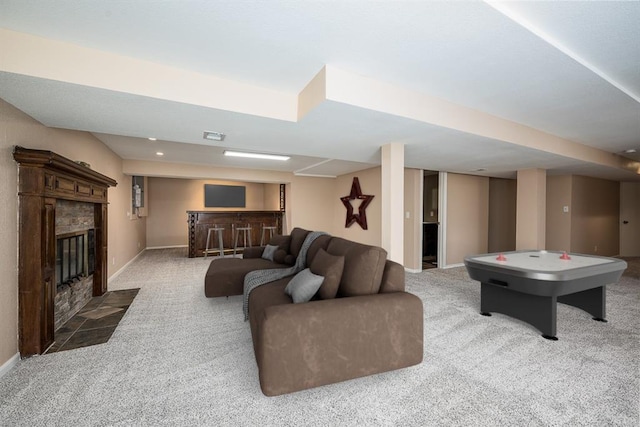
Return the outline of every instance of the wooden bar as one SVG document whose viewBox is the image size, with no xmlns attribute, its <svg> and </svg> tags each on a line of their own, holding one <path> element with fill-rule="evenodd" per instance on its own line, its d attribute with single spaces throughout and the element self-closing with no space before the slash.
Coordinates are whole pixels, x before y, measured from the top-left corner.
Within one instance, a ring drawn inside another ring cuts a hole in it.
<svg viewBox="0 0 640 427">
<path fill-rule="evenodd" d="M 224 228 L 223 237 L 224 249 L 233 250 L 233 239 L 232 230 L 233 226 L 240 227 L 246 227 L 248 223 L 252 227 L 251 234 L 251 241 L 253 246 L 259 246 L 263 224 L 269 226 L 274 224 L 277 228 L 277 234 L 282 234 L 282 228 L 284 212 L 280 211 L 187 211 L 188 216 L 189 258 L 204 256 L 208 230 L 209 228 L 220 227 Z M 211 249 L 217 249 L 218 243 L 216 236 L 212 235 L 215 240 L 210 243 Z M 239 245 L 242 246 L 242 234 L 238 241 Z"/>
</svg>

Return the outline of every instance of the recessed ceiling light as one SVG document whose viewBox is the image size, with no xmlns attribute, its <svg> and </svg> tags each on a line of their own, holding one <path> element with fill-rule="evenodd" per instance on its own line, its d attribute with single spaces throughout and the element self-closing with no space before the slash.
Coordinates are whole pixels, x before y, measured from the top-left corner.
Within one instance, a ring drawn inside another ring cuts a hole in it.
<svg viewBox="0 0 640 427">
<path fill-rule="evenodd" d="M 209 140 L 219 141 L 223 141 L 226 135 L 222 133 L 218 132 L 209 131 L 205 131 L 203 135 L 203 138 Z"/>
<path fill-rule="evenodd" d="M 624 153 L 630 154 L 638 152 L 637 151 L 637 149 L 626 149 L 628 150 L 624 150 Z"/>
<path fill-rule="evenodd" d="M 156 141 L 158 139 L 154 137 L 149 137 L 148 140 L 152 141 Z"/>
<path fill-rule="evenodd" d="M 243 157 L 248 158 L 254 158 L 261 159 L 274 160 L 285 161 L 291 158 L 288 156 L 277 155 L 260 153 L 243 152 L 235 151 L 229 151 L 227 150 L 223 152 L 225 156 Z"/>
<path fill-rule="evenodd" d="M 162 156 L 165 154 L 162 152 L 156 152 L 156 155 L 158 156 Z"/>
</svg>

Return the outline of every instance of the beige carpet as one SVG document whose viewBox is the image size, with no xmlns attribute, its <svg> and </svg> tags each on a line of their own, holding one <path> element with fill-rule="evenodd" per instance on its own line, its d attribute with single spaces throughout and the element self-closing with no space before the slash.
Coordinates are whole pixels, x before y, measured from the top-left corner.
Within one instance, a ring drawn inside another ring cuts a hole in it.
<svg viewBox="0 0 640 427">
<path fill-rule="evenodd" d="M 384 426 L 506 425 L 635 426 L 639 423 L 640 281 L 636 274 L 624 276 L 620 283 L 608 286 L 607 323 L 593 322 L 588 314 L 570 306 L 558 305 L 558 342 L 547 341 L 530 325 L 498 314 L 488 318 L 479 315 L 479 285 L 469 279 L 464 268 L 407 274 L 407 289 L 421 297 L 425 308 L 425 361 L 418 366 L 273 398 L 261 395 L 248 324 L 243 321 L 241 297 L 206 299 L 203 293 L 203 277 L 210 260 L 186 258 L 185 249 L 146 251 L 108 286 L 110 290 L 142 288 L 107 344 L 25 359 L 0 380 L 0 426 L 162 425 L 297 426 L 307 425 Z"/>
</svg>

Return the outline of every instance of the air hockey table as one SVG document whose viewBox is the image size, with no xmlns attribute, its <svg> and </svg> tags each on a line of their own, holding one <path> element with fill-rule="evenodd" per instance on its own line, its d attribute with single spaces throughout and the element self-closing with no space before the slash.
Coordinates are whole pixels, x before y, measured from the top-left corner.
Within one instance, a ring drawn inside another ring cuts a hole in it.
<svg viewBox="0 0 640 427">
<path fill-rule="evenodd" d="M 481 283 L 481 302 L 480 313 L 489 317 L 491 312 L 502 313 L 526 322 L 540 330 L 544 338 L 556 340 L 557 302 L 577 307 L 591 314 L 594 320 L 606 322 L 606 284 L 617 283 L 627 266 L 625 261 L 614 258 L 541 250 L 543 251 L 517 251 L 469 256 L 463 259 L 469 276 Z"/>
</svg>

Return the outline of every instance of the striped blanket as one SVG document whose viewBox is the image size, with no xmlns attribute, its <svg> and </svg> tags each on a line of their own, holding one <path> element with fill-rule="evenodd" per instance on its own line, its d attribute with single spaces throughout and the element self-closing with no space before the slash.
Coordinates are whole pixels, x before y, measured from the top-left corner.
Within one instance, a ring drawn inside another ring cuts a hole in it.
<svg viewBox="0 0 640 427">
<path fill-rule="evenodd" d="M 306 259 L 308 250 L 315 239 L 328 233 L 322 232 L 310 232 L 306 237 L 302 245 L 300 252 L 297 257 L 294 265 L 288 268 L 257 270 L 250 272 L 244 277 L 243 300 L 243 310 L 246 322 L 248 319 L 248 304 L 249 296 L 252 290 L 262 285 L 290 276 L 294 275 L 306 268 Z"/>
</svg>

